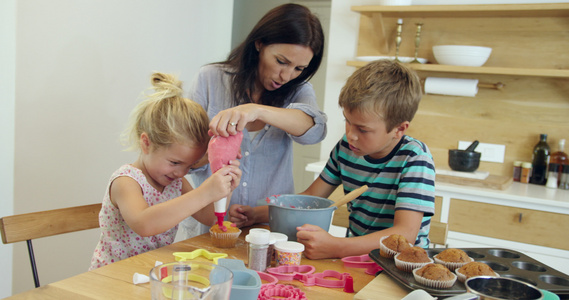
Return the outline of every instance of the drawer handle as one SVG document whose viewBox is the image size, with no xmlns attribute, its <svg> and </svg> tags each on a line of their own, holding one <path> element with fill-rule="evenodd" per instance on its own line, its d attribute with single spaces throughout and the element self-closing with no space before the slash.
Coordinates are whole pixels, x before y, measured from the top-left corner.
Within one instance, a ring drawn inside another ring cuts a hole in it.
<svg viewBox="0 0 569 300">
<path fill-rule="evenodd" d="M 519 223 L 523 222 L 522 221 L 523 213 L 519 213 Z"/>
</svg>

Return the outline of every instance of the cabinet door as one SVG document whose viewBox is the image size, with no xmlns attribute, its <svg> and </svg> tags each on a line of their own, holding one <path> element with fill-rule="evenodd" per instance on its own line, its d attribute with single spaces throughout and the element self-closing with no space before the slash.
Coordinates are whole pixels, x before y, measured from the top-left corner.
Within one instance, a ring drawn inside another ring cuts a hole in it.
<svg viewBox="0 0 569 300">
<path fill-rule="evenodd" d="M 569 250 L 569 232 L 566 225 L 569 224 L 569 215 L 560 214 L 505 206 L 461 200 L 456 199 L 452 199 L 449 212 L 449 230 L 459 232 L 484 236 L 543 246 L 567 250 Z"/>
</svg>

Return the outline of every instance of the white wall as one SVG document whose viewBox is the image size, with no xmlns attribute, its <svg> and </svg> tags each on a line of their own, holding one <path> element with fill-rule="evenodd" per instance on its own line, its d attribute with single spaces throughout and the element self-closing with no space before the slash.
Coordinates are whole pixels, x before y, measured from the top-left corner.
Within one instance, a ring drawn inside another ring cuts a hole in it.
<svg viewBox="0 0 569 300">
<path fill-rule="evenodd" d="M 15 0 L 0 1 L 0 115 L 0 216 L 9 215 L 13 214 L 14 208 L 14 182 L 13 178 L 14 170 L 14 123 L 15 87 L 15 59 L 16 55 L 15 42 L 15 32 L 16 20 L 15 16 L 16 6 Z M 8 296 L 12 283 L 12 278 L 9 273 L 12 269 L 13 264 L 11 259 L 13 251 L 12 246 L 0 246 L 0 270 L 6 270 L 6 272 L 2 271 L 0 286 L 0 298 Z"/>
<path fill-rule="evenodd" d="M 118 140 L 119 133 L 124 129 L 129 112 L 140 100 L 140 93 L 150 86 L 149 77 L 154 70 L 175 73 L 188 85 L 200 66 L 226 57 L 230 49 L 233 1 L 221 0 L 210 1 L 188 0 L 159 1 L 145 0 L 110 0 L 88 1 L 64 0 L 10 0 L 1 4 L 2 33 L 0 43 L 2 47 L 0 132 L 2 139 L 0 143 L 2 214 L 21 213 L 100 202 L 110 174 L 122 164 L 134 162 L 137 153 L 123 152 Z M 98 229 L 41 239 L 34 242 L 40 278 L 43 285 L 86 271 L 99 234 Z M 34 287 L 24 242 L 14 246 L 14 257 L 12 271 L 10 255 L 0 255 L 1 278 L 12 278 L 14 294 Z M 11 287 L 7 281 L 0 281 L 0 297 L 9 296 Z M 0 254 L 9 253 L 11 246 L 0 245 Z M 14 67 L 5 69 L 3 63 L 13 63 Z M 10 52 L 17 48 L 15 55 Z"/>
</svg>

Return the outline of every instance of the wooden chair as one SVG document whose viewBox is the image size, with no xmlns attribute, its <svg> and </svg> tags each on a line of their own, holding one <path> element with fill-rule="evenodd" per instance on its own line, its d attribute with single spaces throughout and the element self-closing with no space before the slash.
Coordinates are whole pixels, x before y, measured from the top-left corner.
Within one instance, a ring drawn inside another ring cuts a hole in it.
<svg viewBox="0 0 569 300">
<path fill-rule="evenodd" d="M 98 217 L 102 203 L 93 204 L 31 213 L 7 216 L 0 219 L 0 230 L 2 238 L 2 243 L 7 244 L 23 241 L 27 242 L 29 256 L 34 279 L 35 287 L 39 287 L 40 285 L 32 244 L 32 240 L 38 238 L 91 229 L 99 227 Z"/>
</svg>

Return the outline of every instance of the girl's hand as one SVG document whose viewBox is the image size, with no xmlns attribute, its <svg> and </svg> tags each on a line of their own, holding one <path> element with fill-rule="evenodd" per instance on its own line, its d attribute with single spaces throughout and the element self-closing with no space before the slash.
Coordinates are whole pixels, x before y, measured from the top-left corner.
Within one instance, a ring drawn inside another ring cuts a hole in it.
<svg viewBox="0 0 569 300">
<path fill-rule="evenodd" d="M 236 134 L 239 131 L 243 131 L 248 123 L 256 121 L 259 117 L 259 113 L 261 112 L 261 105 L 249 103 L 227 109 L 220 112 L 211 119 L 209 127 L 211 132 L 215 135 L 220 135 L 225 137 Z"/>
<path fill-rule="evenodd" d="M 239 184 L 242 172 L 238 167 L 240 164 L 238 160 L 232 160 L 229 165 L 227 165 L 220 169 L 211 176 L 204 181 L 198 188 L 199 189 L 206 192 L 208 197 L 213 202 L 229 196 L 230 194 Z"/>
</svg>

